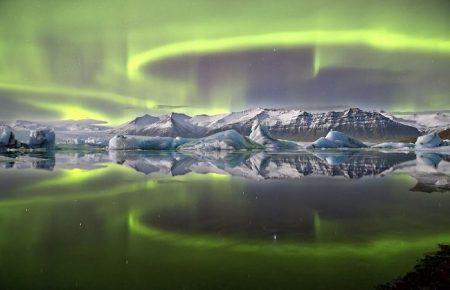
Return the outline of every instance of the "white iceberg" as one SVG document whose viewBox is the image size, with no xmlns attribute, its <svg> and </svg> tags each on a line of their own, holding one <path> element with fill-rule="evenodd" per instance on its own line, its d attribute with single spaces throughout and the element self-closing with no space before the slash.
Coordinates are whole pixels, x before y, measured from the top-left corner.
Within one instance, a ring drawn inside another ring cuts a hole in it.
<svg viewBox="0 0 450 290">
<path fill-rule="evenodd" d="M 266 150 L 294 150 L 299 148 L 299 145 L 295 143 L 290 141 L 278 140 L 272 137 L 268 131 L 266 127 L 262 126 L 258 119 L 253 122 L 253 123 L 250 135 L 249 134 L 249 139 L 255 142 L 264 146 Z"/>
<path fill-rule="evenodd" d="M 203 150 L 207 151 L 222 150 L 242 150 L 259 149 L 263 149 L 263 146 L 243 136 L 233 129 L 224 131 L 202 138 L 192 141 L 181 146 L 180 147 L 181 150 Z"/>
<path fill-rule="evenodd" d="M 412 143 L 394 142 L 386 142 L 378 144 L 372 146 L 372 148 L 387 149 L 405 149 L 414 148 L 414 144 Z"/>
<path fill-rule="evenodd" d="M 436 132 L 428 134 L 418 137 L 418 138 L 415 144 L 417 149 L 433 148 L 438 147 L 446 145 L 445 144 L 440 137 Z"/>
<path fill-rule="evenodd" d="M 324 137 L 321 137 L 315 141 L 308 146 L 306 147 L 310 149 L 317 148 L 338 148 L 338 144 L 335 142 Z"/>
<path fill-rule="evenodd" d="M 14 133 L 11 128 L 11 127 L 5 125 L 1 125 L 3 126 L 0 126 L 0 148 L 14 148 L 18 147 L 18 143 L 15 137 Z"/>
<path fill-rule="evenodd" d="M 368 146 L 356 139 L 350 137 L 339 131 L 330 130 L 326 136 L 327 137 L 322 137 L 318 139 L 307 147 L 308 148 L 361 148 L 365 148 Z"/>
<path fill-rule="evenodd" d="M 108 148 L 111 150 L 173 150 L 183 144 L 187 143 L 191 139 L 182 138 L 178 137 L 174 138 L 170 137 L 158 137 L 136 136 L 131 136 L 117 135 L 109 140 L 109 144 Z"/>
<path fill-rule="evenodd" d="M 107 146 L 109 142 L 110 141 L 104 138 L 96 137 L 89 137 L 83 142 L 86 144 L 92 146 L 99 146 L 104 147 L 102 146 Z"/>
<path fill-rule="evenodd" d="M 37 130 L 33 130 L 30 132 L 30 136 L 29 140 L 28 145 L 31 149 L 44 148 L 49 149 L 54 148 L 55 144 L 55 134 L 53 130 L 47 129 L 41 129 Z"/>
</svg>

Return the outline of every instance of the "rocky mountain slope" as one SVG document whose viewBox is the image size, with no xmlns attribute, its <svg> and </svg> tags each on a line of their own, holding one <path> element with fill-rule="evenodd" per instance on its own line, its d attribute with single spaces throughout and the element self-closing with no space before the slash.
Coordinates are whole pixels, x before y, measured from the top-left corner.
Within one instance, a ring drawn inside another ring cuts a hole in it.
<svg viewBox="0 0 450 290">
<path fill-rule="evenodd" d="M 424 132 L 438 132 L 450 128 L 450 113 L 447 111 L 440 112 L 431 112 L 409 113 L 383 113 L 383 115 L 397 122 L 410 126 L 415 127 L 420 130 Z"/>
<path fill-rule="evenodd" d="M 206 128 L 198 126 L 190 121 L 191 117 L 184 114 L 174 113 L 157 117 L 146 115 L 137 118 L 110 131 L 115 134 L 139 135 L 146 136 L 175 137 L 197 138 L 206 136 Z"/>
<path fill-rule="evenodd" d="M 368 141 L 388 140 L 393 141 L 419 136 L 420 132 L 417 128 L 403 124 L 378 112 L 371 112 L 353 108 L 340 112 L 332 111 L 324 113 L 311 113 L 295 109 L 267 109 L 258 108 L 214 116 L 200 115 L 192 117 L 182 114 L 173 113 L 157 117 L 145 115 L 114 129 L 111 133 L 120 134 L 131 134 L 135 135 L 197 138 L 228 130 L 233 129 L 246 136 L 250 134 L 255 121 L 261 123 L 267 130 L 273 138 L 301 141 L 312 141 L 327 134 L 331 129 L 342 132 L 352 137 Z"/>
</svg>

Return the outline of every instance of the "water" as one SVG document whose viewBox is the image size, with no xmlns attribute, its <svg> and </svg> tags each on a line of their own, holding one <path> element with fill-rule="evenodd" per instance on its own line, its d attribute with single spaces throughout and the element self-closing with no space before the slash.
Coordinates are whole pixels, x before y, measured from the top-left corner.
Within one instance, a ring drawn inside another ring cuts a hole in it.
<svg viewBox="0 0 450 290">
<path fill-rule="evenodd" d="M 450 243 L 450 157 L 442 154 L 363 151 L 267 154 L 263 153 L 227 154 L 223 153 L 195 154 L 136 152 L 96 152 L 58 151 L 53 154 L 2 154 L 0 161 L 0 289 L 336 289 L 370 289 L 408 272 L 423 254 L 436 250 L 439 243 Z"/>
</svg>

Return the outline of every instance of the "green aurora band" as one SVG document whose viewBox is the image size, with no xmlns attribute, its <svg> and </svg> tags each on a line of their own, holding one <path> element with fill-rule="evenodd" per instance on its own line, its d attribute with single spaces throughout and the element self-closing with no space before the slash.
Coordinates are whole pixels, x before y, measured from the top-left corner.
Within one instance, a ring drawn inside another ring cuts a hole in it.
<svg viewBox="0 0 450 290">
<path fill-rule="evenodd" d="M 247 36 L 242 36 L 218 39 L 204 40 L 198 40 L 171 44 L 155 48 L 131 57 L 128 63 L 128 73 L 130 78 L 139 77 L 139 71 L 141 67 L 156 62 L 165 60 L 172 57 L 177 57 L 190 54 L 199 54 L 199 55 L 243 50 L 279 48 L 293 48 L 311 45 L 320 46 L 330 46 L 335 45 L 342 46 L 365 45 L 376 49 L 387 50 L 421 51 L 431 53 L 437 53 L 450 54 L 450 39 L 435 39 L 419 38 L 382 31 L 369 30 L 341 31 L 318 31 L 285 32 Z"/>
<path fill-rule="evenodd" d="M 341 1 L 246 1 L 238 3 L 223 3 L 216 1 L 150 1 L 81 1 L 76 3 L 63 3 L 56 1 L 37 1 L 20 0 L 0 2 L 0 99 L 4 104 L 0 110 L 0 119 L 71 119 L 94 118 L 117 124 L 143 113 L 167 113 L 170 109 L 159 109 L 158 105 L 179 106 L 173 110 L 190 114 L 209 113 L 222 113 L 257 105 L 246 98 L 252 75 L 245 70 L 245 64 L 232 70 L 233 79 L 227 72 L 219 73 L 210 90 L 204 90 L 202 73 L 193 58 L 201 59 L 206 56 L 223 56 L 240 52 L 312 49 L 313 53 L 309 78 L 314 81 L 329 69 L 341 69 L 356 68 L 370 70 L 394 71 L 400 74 L 389 100 L 384 101 L 385 92 L 380 93 L 378 103 L 384 108 L 400 111 L 424 109 L 449 109 L 450 103 L 445 78 L 450 57 L 449 1 L 409 1 L 399 0 L 386 2 L 345 0 Z M 181 78 L 175 76 L 181 67 L 171 67 L 169 63 L 180 60 L 188 60 L 187 74 Z M 174 73 L 161 75 L 153 70 L 157 66 L 167 66 Z M 416 93 L 416 84 L 420 89 L 428 79 L 435 80 L 424 89 Z M 370 49 L 374 53 L 355 57 L 355 51 L 364 51 Z M 350 100 L 365 100 L 359 91 Z M 374 82 L 373 86 L 384 87 L 391 84 Z M 344 82 L 339 89 L 352 91 Z M 285 77 L 295 77 L 299 74 L 294 71 Z M 307 105 L 303 98 L 298 105 Z"/>
</svg>

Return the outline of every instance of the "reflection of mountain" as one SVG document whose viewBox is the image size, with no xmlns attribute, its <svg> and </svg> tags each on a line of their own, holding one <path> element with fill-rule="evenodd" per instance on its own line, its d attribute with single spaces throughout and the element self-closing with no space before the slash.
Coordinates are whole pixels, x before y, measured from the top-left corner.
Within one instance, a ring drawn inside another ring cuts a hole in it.
<svg viewBox="0 0 450 290">
<path fill-rule="evenodd" d="M 298 179 L 310 176 L 319 176 L 342 177 L 352 179 L 356 179 L 366 176 L 381 176 L 398 173 L 410 175 L 416 179 L 418 183 L 410 190 L 426 192 L 450 190 L 450 156 L 433 153 L 414 153 L 367 151 L 314 152 L 286 153 L 251 152 L 237 153 L 215 151 L 211 152 L 194 152 L 190 154 L 167 151 L 156 152 L 134 151 L 111 151 L 108 153 L 104 152 L 86 153 L 80 152 L 16 154 L 8 153 L 0 157 L 0 167 L 23 169 L 30 168 L 51 170 L 55 168 L 76 168 L 91 169 L 99 166 L 103 163 L 112 162 L 122 164 L 148 175 L 167 175 L 172 176 L 183 175 L 191 172 L 201 174 L 214 173 L 242 177 L 255 180 L 274 179 Z"/>
<path fill-rule="evenodd" d="M 255 179 L 284 179 L 301 178 L 307 176 L 342 176 L 348 178 L 360 178 L 364 176 L 372 176 L 380 174 L 395 165 L 409 160 L 413 160 L 415 156 L 411 153 L 352 152 L 323 153 L 312 154 L 308 153 L 284 154 L 272 154 L 260 152 L 256 154 L 244 153 L 224 153 L 216 152 L 199 155 L 186 155 L 178 153 L 144 154 L 137 152 L 110 152 L 111 159 L 118 163 L 127 165 L 145 174 L 160 173 L 174 175 L 184 174 L 189 172 L 202 173 L 219 173 Z"/>
</svg>

